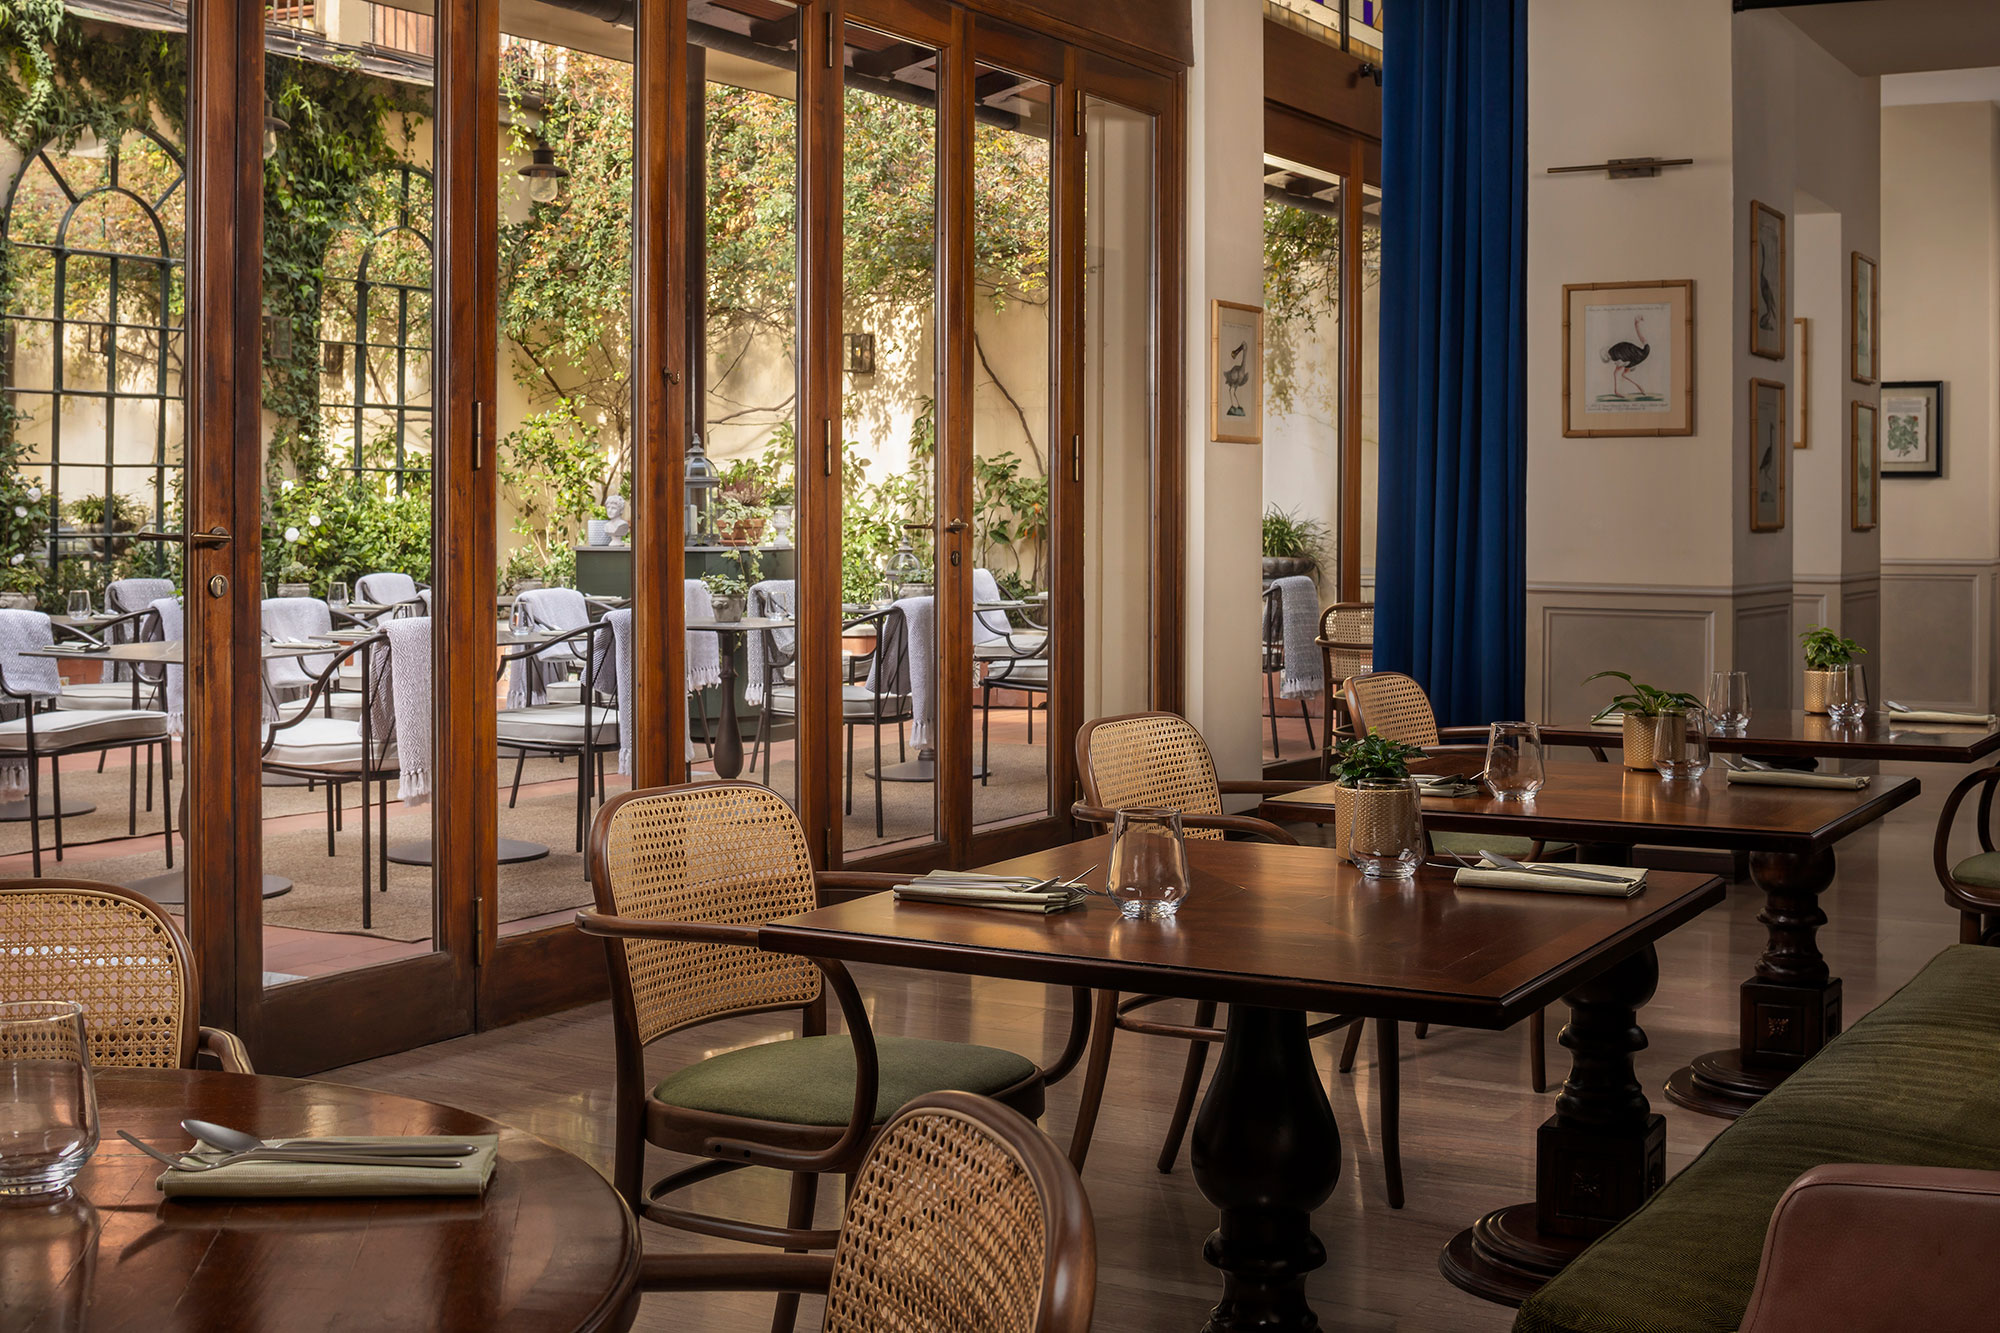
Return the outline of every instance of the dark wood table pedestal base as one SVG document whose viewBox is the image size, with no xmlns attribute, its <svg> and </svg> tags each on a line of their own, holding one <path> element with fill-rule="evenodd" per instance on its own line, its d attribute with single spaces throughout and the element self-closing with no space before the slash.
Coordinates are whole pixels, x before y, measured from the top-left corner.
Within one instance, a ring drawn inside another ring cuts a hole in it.
<svg viewBox="0 0 2000 1333">
<path fill-rule="evenodd" d="M 1310 1213 L 1330 1196 L 1339 1177 L 1341 1154 L 1339 1131 L 1309 1046 L 1304 1013 L 1232 1004 L 1217 1070 L 1195 1121 L 1191 1146 L 1192 1172 L 1205 1197 L 1220 1210 L 1220 1224 L 1204 1244 L 1204 1258 L 1223 1273 L 1223 1294 L 1205 1326 L 1205 1333 L 1306 1333 L 1320 1326 L 1303 1293 L 1306 1275 L 1326 1262 L 1325 1248 L 1310 1227 Z"/>
<path fill-rule="evenodd" d="M 1811 855 L 1756 853 L 1749 858 L 1752 881 L 1765 893 L 1766 904 L 1758 919 L 1767 927 L 1767 946 L 1752 975 L 1740 987 L 1739 1047 L 1706 1053 L 1670 1075 L 1665 1090 L 1672 1103 L 1701 1113 L 1732 1119 L 1751 1107 L 1842 1030 L 1841 982 L 1833 977 L 1815 939 L 1827 919 L 1817 900 L 1833 878 L 1836 860 L 1830 848 Z"/>
<path fill-rule="evenodd" d="M 1665 1183 L 1665 1120 L 1652 1110 L 1634 1069 L 1633 1056 L 1648 1045 L 1636 1014 L 1658 986 L 1658 962 L 1650 944 L 1567 996 L 1573 1016 L 1559 1038 L 1572 1054 L 1572 1070 L 1557 1100 L 1556 1113 L 1538 1130 L 1536 1199 L 1487 1214 L 1452 1240 L 1440 1256 L 1440 1270 L 1455 1286 L 1501 1304 L 1517 1305 L 1564 1268 L 1577 1253 L 1633 1211 Z"/>
</svg>

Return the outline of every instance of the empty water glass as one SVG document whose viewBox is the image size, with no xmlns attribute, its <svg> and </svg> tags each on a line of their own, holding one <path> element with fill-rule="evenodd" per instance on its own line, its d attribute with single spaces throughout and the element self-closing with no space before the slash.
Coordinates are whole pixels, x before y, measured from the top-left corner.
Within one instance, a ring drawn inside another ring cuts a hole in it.
<svg viewBox="0 0 2000 1333">
<path fill-rule="evenodd" d="M 349 604 L 350 598 L 349 589 L 347 583 L 343 581 L 334 581 L 329 584 L 327 602 L 330 608 L 344 608 Z"/>
<path fill-rule="evenodd" d="M 1115 815 L 1106 887 L 1128 919 L 1172 919 L 1190 886 L 1190 873 L 1186 856 L 1180 813 L 1177 809 L 1137 808 L 1118 810 Z"/>
<path fill-rule="evenodd" d="M 1831 672 L 1826 679 L 1827 710 L 1830 717 L 1841 723 L 1854 723 L 1863 720 L 1867 711 L 1868 699 L 1864 667 L 1859 664 L 1849 664 Z"/>
<path fill-rule="evenodd" d="M 1527 800 L 1543 787 L 1546 777 L 1544 746 L 1536 723 L 1522 721 L 1506 721 L 1490 724 L 1484 778 L 1496 798 L 1503 800 Z"/>
<path fill-rule="evenodd" d="M 28 1001 L 0 1004 L 0 1197 L 44 1195 L 65 1192 L 93 1153 L 99 1140 L 98 1114 L 81 1006 L 69 1001 Z"/>
<path fill-rule="evenodd" d="M 1711 674 L 1707 702 L 1707 710 L 1713 725 L 1723 732 L 1736 732 L 1746 728 L 1750 719 L 1750 701 L 1747 671 L 1718 671 Z"/>
<path fill-rule="evenodd" d="M 1699 780 L 1709 766 L 1708 714 L 1698 706 L 1661 712 L 1655 720 L 1654 767 L 1668 780 Z"/>
<path fill-rule="evenodd" d="M 78 589 L 67 592 L 67 611 L 69 619 L 78 620 L 88 619 L 92 613 L 92 603 L 91 594 L 86 590 Z"/>
</svg>

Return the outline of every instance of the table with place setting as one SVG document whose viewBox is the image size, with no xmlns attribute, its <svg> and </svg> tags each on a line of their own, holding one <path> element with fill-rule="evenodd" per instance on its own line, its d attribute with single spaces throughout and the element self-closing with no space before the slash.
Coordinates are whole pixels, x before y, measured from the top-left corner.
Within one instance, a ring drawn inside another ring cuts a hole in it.
<svg viewBox="0 0 2000 1333">
<path fill-rule="evenodd" d="M 1742 727 L 1711 728 L 1708 744 L 1713 752 L 1791 759 L 1968 763 L 2000 750 L 2000 719 L 1984 714 L 1885 707 L 1851 721 L 1838 721 L 1824 714 L 1752 710 Z M 1541 725 L 1540 734 L 1544 744 L 1595 749 L 1601 757 L 1619 747 L 1622 718 L 1607 718 L 1604 722 Z"/>
</svg>

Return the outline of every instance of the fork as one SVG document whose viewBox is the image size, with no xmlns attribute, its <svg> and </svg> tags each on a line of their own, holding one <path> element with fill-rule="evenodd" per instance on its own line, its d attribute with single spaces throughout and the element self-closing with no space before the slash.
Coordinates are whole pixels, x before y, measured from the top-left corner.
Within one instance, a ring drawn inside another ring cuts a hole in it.
<svg viewBox="0 0 2000 1333">
<path fill-rule="evenodd" d="M 405 1166 L 435 1169 L 453 1169 L 463 1165 L 462 1161 L 404 1157 L 383 1157 L 349 1153 L 274 1153 L 267 1149 L 252 1149 L 215 1159 L 204 1159 L 185 1154 L 174 1156 L 160 1152 L 124 1130 L 119 1130 L 120 1137 L 150 1157 L 172 1169 L 190 1173 L 204 1172 L 247 1160 L 340 1165 Z"/>
</svg>

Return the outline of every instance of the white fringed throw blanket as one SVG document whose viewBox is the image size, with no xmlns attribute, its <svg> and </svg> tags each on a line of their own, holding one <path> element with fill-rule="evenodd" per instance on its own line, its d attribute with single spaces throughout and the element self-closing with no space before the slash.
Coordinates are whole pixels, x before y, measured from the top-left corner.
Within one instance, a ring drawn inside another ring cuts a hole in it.
<svg viewBox="0 0 2000 1333">
<path fill-rule="evenodd" d="M 718 637 L 714 632 L 689 631 L 685 636 L 686 686 L 688 693 L 719 685 L 721 677 Z M 684 581 L 684 612 L 686 621 L 712 621 L 714 616 L 713 602 L 707 586 L 698 579 Z"/>
<path fill-rule="evenodd" d="M 113 581 L 106 586 L 104 594 L 105 609 L 109 612 L 124 615 L 144 610 L 158 599 L 172 597 L 174 590 L 171 580 L 158 578 L 131 578 Z M 106 642 L 129 642 L 139 640 L 146 628 L 143 623 L 139 626 L 119 626 L 106 631 Z M 103 665 L 101 676 L 102 681 L 131 680 L 132 667 L 107 660 Z"/>
<path fill-rule="evenodd" d="M 31 708 L 32 700 L 22 700 L 18 695 L 51 696 L 61 692 L 61 677 L 54 659 L 24 656 L 28 650 L 50 647 L 55 640 L 49 616 L 37 611 L 9 609 L 0 611 L 0 671 L 9 694 L 5 700 L 12 708 Z M 21 800 L 27 793 L 29 778 L 28 765 L 24 759 L 0 762 L 0 800 Z"/>
<path fill-rule="evenodd" d="M 747 634 L 745 700 L 752 707 L 761 707 L 764 701 L 767 660 L 774 655 L 782 663 L 793 659 L 797 630 L 775 629 Z M 796 582 L 792 580 L 761 581 L 749 589 L 746 613 L 752 618 L 794 618 L 796 602 Z"/>
<path fill-rule="evenodd" d="M 634 731 L 632 711 L 634 671 L 633 614 L 629 608 L 608 612 L 604 619 L 611 629 L 612 648 L 609 658 L 597 667 L 596 689 L 599 694 L 615 694 L 617 701 L 619 749 L 617 771 L 622 775 L 631 774 Z"/>
<path fill-rule="evenodd" d="M 431 623 L 430 617 L 406 617 L 386 620 L 381 627 L 387 638 L 388 653 L 387 682 L 378 679 L 374 694 L 374 731 L 377 738 L 393 734 L 399 762 L 399 797 L 408 807 L 427 803 L 432 789 L 432 690 Z"/>
<path fill-rule="evenodd" d="M 1323 660 L 1317 643 L 1320 609 L 1317 585 L 1307 576 L 1289 576 L 1273 581 L 1278 592 L 1281 639 L 1284 659 L 1279 693 L 1284 698 L 1310 698 L 1323 694 L 1324 682 Z"/>
<path fill-rule="evenodd" d="M 586 650 L 586 642 L 573 640 L 546 648 L 531 659 L 525 655 L 511 663 L 506 706 L 517 709 L 547 702 L 547 680 L 566 678 L 567 668 L 580 662 Z M 570 633 L 589 624 L 589 606 L 582 594 L 571 588 L 541 588 L 518 593 L 517 600 L 524 606 L 534 628 L 555 633 Z"/>
<path fill-rule="evenodd" d="M 878 640 L 867 683 L 869 690 L 879 695 L 910 698 L 912 715 L 911 743 L 920 749 L 931 744 L 932 730 L 931 696 L 934 665 L 934 597 L 926 596 L 902 599 L 894 604 L 900 616 L 887 616 L 879 624 Z"/>
<path fill-rule="evenodd" d="M 168 731 L 170 735 L 184 735 L 185 707 L 185 675 L 183 666 L 170 665 L 165 668 L 165 693 Z M 183 606 L 177 598 L 169 596 L 154 601 L 150 606 L 158 618 L 162 641 L 179 643 L 184 637 Z"/>
</svg>

